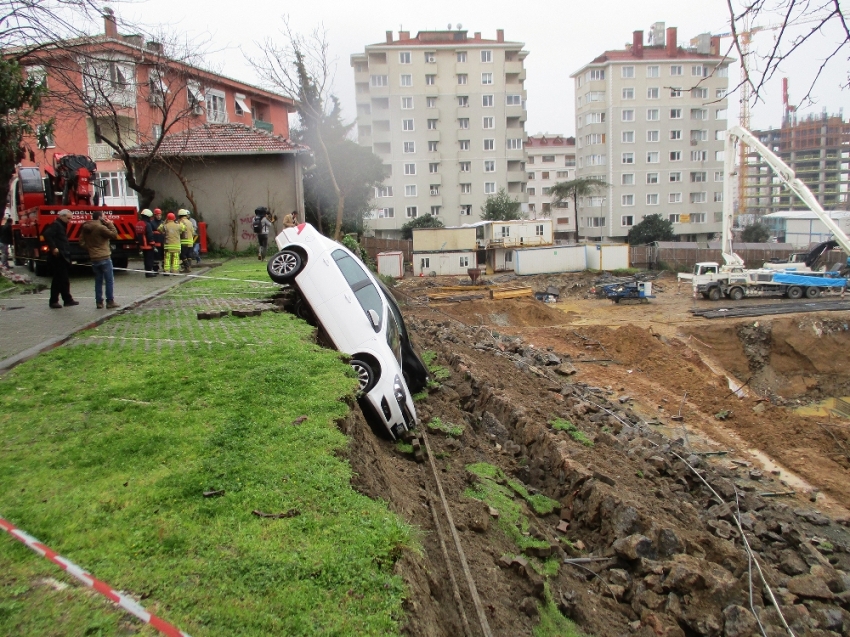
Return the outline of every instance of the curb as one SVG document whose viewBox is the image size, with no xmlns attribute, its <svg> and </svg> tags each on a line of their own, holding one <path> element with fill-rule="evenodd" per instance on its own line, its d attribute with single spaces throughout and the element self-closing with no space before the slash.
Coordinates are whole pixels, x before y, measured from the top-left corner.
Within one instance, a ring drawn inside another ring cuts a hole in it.
<svg viewBox="0 0 850 637">
<path fill-rule="evenodd" d="M 0 377 L 18 365 L 46 351 L 62 345 L 68 341 L 76 334 L 82 331 L 95 328 L 115 316 L 133 310 L 147 302 L 164 294 L 170 290 L 191 280 L 191 277 L 182 278 L 171 285 L 153 292 L 115 310 L 104 313 L 100 318 L 78 327 L 63 335 L 49 339 L 26 350 L 4 360 L 0 360 Z M 211 269 L 216 266 L 206 266 Z"/>
</svg>

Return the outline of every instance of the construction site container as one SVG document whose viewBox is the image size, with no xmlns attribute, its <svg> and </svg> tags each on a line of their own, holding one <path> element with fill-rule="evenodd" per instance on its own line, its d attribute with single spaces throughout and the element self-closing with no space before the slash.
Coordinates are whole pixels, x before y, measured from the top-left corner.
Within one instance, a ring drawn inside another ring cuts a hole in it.
<svg viewBox="0 0 850 637">
<path fill-rule="evenodd" d="M 585 246 L 581 245 L 561 245 L 538 248 L 526 248 L 513 250 L 512 255 L 513 268 L 517 275 L 529 275 L 547 273 L 554 273 L 583 271 L 587 268 Z"/>
<path fill-rule="evenodd" d="M 585 244 L 587 269 L 593 270 L 606 271 L 625 269 L 629 267 L 629 244 L 598 244 Z"/>
<path fill-rule="evenodd" d="M 413 252 L 452 252 L 476 249 L 476 229 L 472 227 L 447 227 L 443 228 L 418 228 L 413 230 Z"/>
<path fill-rule="evenodd" d="M 413 268 L 415 276 L 428 276 L 432 273 L 439 276 L 448 275 L 468 275 L 468 269 L 478 267 L 475 251 L 457 251 L 455 252 L 445 252 L 413 253 Z"/>
<path fill-rule="evenodd" d="M 404 276 L 403 261 L 403 252 L 399 251 L 392 251 L 390 252 L 382 252 L 377 255 L 377 267 L 379 275 L 389 276 L 400 280 Z"/>
</svg>

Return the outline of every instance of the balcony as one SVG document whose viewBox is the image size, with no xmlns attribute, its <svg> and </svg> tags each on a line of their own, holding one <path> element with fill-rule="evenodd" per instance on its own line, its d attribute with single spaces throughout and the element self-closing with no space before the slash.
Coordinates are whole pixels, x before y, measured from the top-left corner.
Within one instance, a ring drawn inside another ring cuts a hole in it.
<svg viewBox="0 0 850 637">
<path fill-rule="evenodd" d="M 426 132 L 426 141 L 434 141 L 438 142 L 441 141 L 441 135 L 439 130 L 432 129 L 428 129 Z"/>
<path fill-rule="evenodd" d="M 253 127 L 257 129 L 266 131 L 270 133 L 274 133 L 274 127 L 272 123 L 266 122 L 259 120 L 255 119 L 253 122 Z"/>
<path fill-rule="evenodd" d="M 527 182 L 528 173 L 524 170 L 508 170 L 507 173 L 507 179 L 508 183 Z"/>
<path fill-rule="evenodd" d="M 519 74 L 524 72 L 523 61 L 505 61 L 505 74 Z"/>
<path fill-rule="evenodd" d="M 99 144 L 89 144 L 88 149 L 88 154 L 91 159 L 96 162 L 99 161 L 106 161 L 114 159 L 113 154 L 114 153 L 113 149 L 103 142 Z"/>
</svg>

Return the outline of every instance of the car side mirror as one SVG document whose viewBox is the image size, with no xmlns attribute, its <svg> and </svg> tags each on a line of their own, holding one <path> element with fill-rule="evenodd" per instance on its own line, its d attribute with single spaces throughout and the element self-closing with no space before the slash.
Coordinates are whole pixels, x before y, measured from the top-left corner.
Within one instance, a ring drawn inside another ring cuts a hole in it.
<svg viewBox="0 0 850 637">
<path fill-rule="evenodd" d="M 373 326 L 373 328 L 377 329 L 379 327 L 380 321 L 378 313 L 374 309 L 370 309 L 366 312 Z"/>
</svg>

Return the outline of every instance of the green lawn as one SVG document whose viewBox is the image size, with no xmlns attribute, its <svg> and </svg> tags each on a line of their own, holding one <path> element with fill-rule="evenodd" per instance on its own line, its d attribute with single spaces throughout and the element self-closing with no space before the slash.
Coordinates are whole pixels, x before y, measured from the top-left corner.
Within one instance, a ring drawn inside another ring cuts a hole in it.
<svg viewBox="0 0 850 637">
<path fill-rule="evenodd" d="M 120 316 L 13 370 L 0 381 L 0 515 L 117 589 L 130 593 L 146 607 L 191 635 L 381 635 L 397 633 L 404 590 L 391 568 L 403 549 L 413 544 L 412 531 L 383 504 L 357 494 L 349 487 L 350 466 L 337 455 L 347 442 L 333 423 L 349 409 L 341 400 L 353 391 L 356 382 L 338 356 L 311 343 L 309 326 L 287 314 L 264 313 L 261 317 L 196 321 L 194 311 L 227 294 L 230 301 L 257 297 L 261 284 L 202 280 L 178 287 L 169 295 L 134 313 Z M 0 635 L 100 635 L 155 634 L 4 533 L 0 535 Z M 212 271 L 212 275 L 264 281 L 265 263 L 238 260 Z M 269 513 L 296 511 L 294 517 L 267 520 L 251 514 L 254 509 Z M 225 495 L 205 499 L 202 492 L 221 489 Z M 290 424 L 302 414 L 309 418 L 298 426 Z"/>
</svg>

